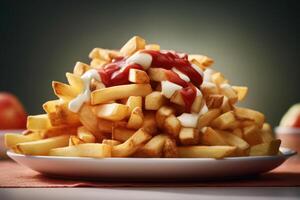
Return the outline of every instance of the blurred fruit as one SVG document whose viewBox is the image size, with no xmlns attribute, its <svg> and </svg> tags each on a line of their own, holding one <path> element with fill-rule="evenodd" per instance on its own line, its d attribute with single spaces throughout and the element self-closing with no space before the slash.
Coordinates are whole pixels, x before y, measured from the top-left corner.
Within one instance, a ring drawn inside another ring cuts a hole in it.
<svg viewBox="0 0 300 200">
<path fill-rule="evenodd" d="M 287 127 L 289 127 L 300 128 L 300 103 L 293 105 L 286 113 L 283 117 L 280 123 L 280 126 Z"/>
<path fill-rule="evenodd" d="M 0 129 L 22 129 L 26 128 L 26 123 L 27 115 L 21 103 L 17 98 L 17 97 L 12 94 L 4 92 L 0 92 Z"/>
</svg>

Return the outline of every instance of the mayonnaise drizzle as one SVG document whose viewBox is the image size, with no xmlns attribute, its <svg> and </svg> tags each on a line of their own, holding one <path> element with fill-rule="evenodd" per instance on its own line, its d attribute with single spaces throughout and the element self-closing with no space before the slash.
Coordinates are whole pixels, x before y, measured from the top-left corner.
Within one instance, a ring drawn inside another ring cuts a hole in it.
<svg viewBox="0 0 300 200">
<path fill-rule="evenodd" d="M 171 69 L 171 70 L 177 74 L 181 79 L 187 82 L 190 82 L 190 78 L 186 75 L 174 67 Z"/>
<path fill-rule="evenodd" d="M 80 109 L 83 104 L 90 101 L 90 93 L 91 95 L 90 86 L 91 80 L 94 79 L 98 81 L 101 81 L 101 78 L 97 70 L 93 69 L 86 71 L 81 77 L 82 82 L 83 80 L 83 92 L 71 101 L 69 102 L 68 107 L 70 111 L 77 113 Z"/>
<path fill-rule="evenodd" d="M 134 64 L 132 63 L 140 65 L 146 70 L 151 66 L 152 60 L 152 56 L 150 54 L 139 52 L 137 52 L 131 56 L 126 60 L 126 64 L 128 65 L 130 64 Z"/>
</svg>

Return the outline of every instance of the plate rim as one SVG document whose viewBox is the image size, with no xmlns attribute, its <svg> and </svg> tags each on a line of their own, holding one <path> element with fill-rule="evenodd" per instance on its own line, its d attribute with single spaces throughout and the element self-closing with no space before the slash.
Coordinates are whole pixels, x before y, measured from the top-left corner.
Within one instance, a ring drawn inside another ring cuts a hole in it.
<svg viewBox="0 0 300 200">
<path fill-rule="evenodd" d="M 288 158 L 297 154 L 297 151 L 294 150 L 289 148 L 284 147 L 280 147 L 281 154 L 280 155 L 268 156 L 252 156 L 230 157 L 226 157 L 221 159 L 209 158 L 122 158 L 116 157 L 102 158 L 80 157 L 76 157 L 54 156 L 45 156 L 25 155 L 16 153 L 9 150 L 6 152 L 9 157 L 13 159 L 13 157 L 20 157 L 32 159 L 41 159 L 60 160 L 86 160 L 93 161 L 97 160 L 106 161 L 163 161 L 161 162 L 168 161 L 222 161 L 227 160 L 225 161 L 242 160 L 247 160 L 251 159 L 262 160 L 268 159 L 281 158 L 288 159 Z"/>
</svg>

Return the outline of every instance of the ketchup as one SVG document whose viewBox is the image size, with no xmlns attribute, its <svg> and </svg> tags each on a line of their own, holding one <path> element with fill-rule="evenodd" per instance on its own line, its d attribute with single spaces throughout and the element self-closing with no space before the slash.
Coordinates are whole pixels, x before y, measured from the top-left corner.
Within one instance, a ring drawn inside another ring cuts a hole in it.
<svg viewBox="0 0 300 200">
<path fill-rule="evenodd" d="M 190 112 L 193 103 L 196 97 L 197 90 L 195 86 L 200 87 L 204 78 L 193 68 L 188 60 L 187 54 L 178 54 L 173 51 L 162 51 L 148 50 L 144 50 L 140 52 L 151 55 L 152 57 L 151 67 L 156 68 L 163 68 L 167 70 L 166 73 L 168 80 L 183 87 L 180 92 L 185 103 L 186 111 Z M 125 84 L 128 84 L 129 82 L 128 78 L 130 69 L 137 69 L 144 70 L 143 66 L 135 63 L 126 63 L 126 58 L 120 57 L 112 61 L 112 63 L 107 64 L 104 68 L 99 69 L 98 71 L 101 77 L 103 84 L 107 87 Z M 192 83 L 187 82 L 179 77 L 179 75 L 171 70 L 174 67 L 181 72 L 187 76 L 188 76 Z"/>
</svg>

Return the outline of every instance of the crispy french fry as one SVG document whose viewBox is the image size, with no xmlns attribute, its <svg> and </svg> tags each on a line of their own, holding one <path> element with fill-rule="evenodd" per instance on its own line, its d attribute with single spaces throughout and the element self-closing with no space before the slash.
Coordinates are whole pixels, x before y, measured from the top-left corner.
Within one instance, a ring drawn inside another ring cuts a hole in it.
<svg viewBox="0 0 300 200">
<path fill-rule="evenodd" d="M 243 137 L 251 146 L 256 145 L 262 143 L 262 140 L 259 129 L 256 125 L 250 125 L 252 126 L 244 127 L 243 130 Z"/>
<path fill-rule="evenodd" d="M 166 69 L 160 68 L 149 68 L 148 71 L 147 70 L 149 76 L 151 80 L 159 82 L 162 81 L 168 80 L 167 71 Z"/>
<path fill-rule="evenodd" d="M 130 112 L 129 111 L 129 107 L 125 105 L 116 103 L 112 103 L 110 104 L 105 104 L 95 107 L 95 112 L 98 117 L 104 119 L 114 121 L 119 121 L 124 119 L 128 117 Z"/>
<path fill-rule="evenodd" d="M 74 65 L 73 73 L 79 76 L 83 75 L 86 71 L 90 70 L 91 68 L 90 66 L 86 64 L 81 62 L 77 62 L 75 66 Z"/>
<path fill-rule="evenodd" d="M 229 112 L 224 113 L 215 119 L 211 122 L 211 126 L 218 129 L 223 129 L 221 130 L 232 128 L 234 125 L 235 127 L 235 121 L 236 123 L 235 115 L 234 117 L 233 111 L 229 111 Z"/>
<path fill-rule="evenodd" d="M 131 113 L 136 107 L 140 107 L 138 108 L 142 109 L 142 97 L 140 96 L 130 96 L 127 101 L 126 104 L 129 108 Z"/>
<path fill-rule="evenodd" d="M 86 143 L 84 144 L 79 144 L 75 146 L 71 146 L 59 148 L 55 148 L 50 150 L 49 155 L 52 156 L 58 156 L 77 157 L 85 157 L 102 158 L 111 157 L 111 147 L 110 145 L 94 143 Z"/>
<path fill-rule="evenodd" d="M 157 110 L 167 102 L 167 99 L 163 96 L 161 92 L 155 91 L 151 92 L 153 93 L 148 94 L 145 98 L 145 109 L 148 110 Z"/>
<path fill-rule="evenodd" d="M 113 122 L 108 120 L 102 119 L 98 119 L 98 129 L 100 132 L 107 133 L 112 133 Z"/>
<path fill-rule="evenodd" d="M 141 145 L 147 142 L 151 137 L 150 133 L 145 132 L 142 128 L 137 131 L 127 140 L 123 143 L 112 147 L 112 156 L 115 157 L 127 157 L 135 153 Z"/>
<path fill-rule="evenodd" d="M 270 124 L 266 123 L 264 123 L 262 129 L 260 131 L 261 138 L 263 143 L 271 142 L 271 141 L 275 139 L 274 136 L 272 129 Z"/>
<path fill-rule="evenodd" d="M 69 84 L 72 88 L 74 90 L 78 93 L 81 93 L 83 89 L 83 82 L 80 77 L 81 76 L 71 73 L 67 72 L 66 75 L 67 79 Z"/>
<path fill-rule="evenodd" d="M 140 96 L 144 97 L 152 92 L 152 89 L 150 84 L 131 84 L 127 85 L 122 85 L 105 88 L 93 91 L 91 94 L 91 101 L 92 105 L 103 103 L 114 100 L 125 98 L 132 96 Z"/>
<path fill-rule="evenodd" d="M 223 84 L 228 83 L 228 80 L 226 80 L 223 74 L 219 72 L 212 74 L 211 78 L 213 82 L 217 85 L 219 85 Z"/>
<path fill-rule="evenodd" d="M 233 134 L 241 138 L 243 137 L 243 133 L 242 129 L 238 128 L 236 128 L 232 131 L 232 135 Z"/>
<path fill-rule="evenodd" d="M 133 129 L 137 129 L 141 128 L 143 124 L 144 116 L 141 108 L 139 107 L 137 107 L 132 111 L 127 124 L 127 128 Z"/>
<path fill-rule="evenodd" d="M 164 128 L 164 129 L 172 138 L 177 139 L 180 131 L 181 129 L 181 124 L 180 122 L 175 115 L 171 115 L 165 119 Z"/>
<path fill-rule="evenodd" d="M 209 95 L 206 99 L 206 104 L 209 109 L 220 108 L 222 106 L 224 97 L 223 95 L 218 95 L 214 94 L 216 95 Z"/>
<path fill-rule="evenodd" d="M 85 127 L 90 131 L 95 134 L 96 133 L 99 131 L 98 126 L 98 119 L 96 115 L 95 115 L 93 111 L 93 107 L 87 104 L 84 104 L 81 108 L 78 113 L 80 121 L 84 127 Z"/>
<path fill-rule="evenodd" d="M 142 84 L 146 84 L 150 82 L 150 79 L 148 75 L 145 71 L 136 69 L 130 69 L 129 74 L 129 81 L 133 83 Z"/>
<path fill-rule="evenodd" d="M 98 59 L 103 60 L 107 62 L 109 62 L 113 59 L 117 57 L 121 56 L 121 53 L 115 50 L 106 49 L 100 48 L 95 48 L 90 52 L 89 57 L 92 59 Z"/>
<path fill-rule="evenodd" d="M 245 150 L 249 148 L 249 144 L 246 141 L 239 137 L 229 132 L 225 131 L 218 130 L 217 132 L 221 135 L 226 143 L 231 146 L 235 146 L 239 149 L 241 150 Z"/>
<path fill-rule="evenodd" d="M 79 127 L 78 126 L 77 133 L 78 138 L 86 143 L 95 143 L 96 141 L 96 137 L 89 131 L 83 126 Z"/>
<path fill-rule="evenodd" d="M 137 51 L 145 48 L 146 42 L 144 39 L 138 36 L 136 36 L 132 37 L 120 50 L 120 53 L 125 56 L 129 56 L 133 54 Z"/>
<path fill-rule="evenodd" d="M 73 89 L 72 86 L 56 81 L 53 81 L 52 83 L 52 87 L 56 96 L 61 99 L 68 102 L 69 101 L 76 97 L 79 93 L 79 92 Z"/>
<path fill-rule="evenodd" d="M 219 92 L 216 84 L 215 83 L 207 82 L 203 82 L 201 86 L 200 87 L 202 92 L 204 96 L 215 95 L 215 94 L 219 94 Z"/>
<path fill-rule="evenodd" d="M 115 128 L 115 126 L 112 131 L 112 139 L 115 140 L 122 142 L 124 142 L 130 138 L 136 131 L 131 129 L 123 128 L 119 127 Z"/>
<path fill-rule="evenodd" d="M 171 137 L 167 137 L 165 141 L 165 143 L 163 149 L 163 157 L 168 158 L 177 158 L 178 156 L 178 149 L 176 145 L 176 141 L 175 140 L 170 138 Z"/>
<path fill-rule="evenodd" d="M 34 141 L 42 139 L 42 134 L 39 132 L 35 132 L 25 135 L 14 133 L 6 133 L 4 137 L 5 146 L 8 148 L 12 148 L 13 147 L 19 143 L 28 142 Z"/>
<path fill-rule="evenodd" d="M 221 112 L 221 110 L 219 109 L 212 109 L 202 115 L 198 118 L 198 123 L 197 128 L 200 129 L 206 126 L 207 126 L 215 119 L 219 116 L 220 116 Z"/>
<path fill-rule="evenodd" d="M 220 93 L 228 98 L 229 102 L 232 106 L 234 104 L 238 101 L 238 97 L 237 94 L 233 88 L 228 84 L 226 83 L 224 83 L 220 85 L 219 88 Z"/>
<path fill-rule="evenodd" d="M 173 114 L 175 114 L 175 109 L 172 107 L 166 106 L 162 106 L 156 113 L 156 122 L 159 128 L 163 128 L 164 123 L 165 123 L 166 118 Z"/>
<path fill-rule="evenodd" d="M 61 126 L 51 127 L 43 131 L 44 136 L 48 138 L 50 137 L 54 137 L 64 135 L 75 135 L 77 132 L 77 127 L 79 126 L 62 125 L 64 126 Z"/>
<path fill-rule="evenodd" d="M 257 111 L 251 109 L 238 107 L 235 107 L 234 112 L 237 118 L 240 119 L 247 119 L 255 121 L 255 122 L 260 128 L 262 127 L 264 122 L 265 122 L 265 116 L 261 113 Z"/>
<path fill-rule="evenodd" d="M 157 131 L 157 124 L 155 116 L 155 113 L 151 111 L 146 111 L 144 114 L 144 121 L 142 127 L 146 132 L 152 135 L 154 135 Z"/>
<path fill-rule="evenodd" d="M 48 155 L 49 151 L 54 148 L 63 147 L 68 145 L 69 139 L 69 135 L 61 135 L 63 136 L 59 136 L 45 139 L 35 141 L 20 143 L 16 145 L 17 149 L 23 154 L 28 155 Z"/>
<path fill-rule="evenodd" d="M 224 111 L 224 113 L 232 110 L 233 108 L 231 104 L 229 103 L 229 99 L 225 96 L 224 95 L 222 106 L 221 107 L 223 113 Z"/>
<path fill-rule="evenodd" d="M 134 155 L 134 156 L 139 157 L 161 157 L 163 153 L 163 148 L 165 144 L 165 141 L 167 137 L 166 135 L 160 134 L 161 135 L 157 135 L 152 138 L 142 147 L 138 149 L 138 150 Z"/>
<path fill-rule="evenodd" d="M 225 140 L 220 133 L 209 127 L 205 127 L 202 131 L 202 136 L 201 140 L 202 144 L 207 145 L 222 145 L 228 145 Z"/>
<path fill-rule="evenodd" d="M 69 139 L 69 146 L 72 146 L 85 143 L 85 142 L 81 140 L 78 136 L 72 135 L 71 135 Z"/>
<path fill-rule="evenodd" d="M 186 158 L 214 158 L 219 159 L 230 156 L 234 154 L 236 150 L 236 147 L 228 146 L 189 146 L 185 147 L 178 147 L 179 157 Z"/>
<path fill-rule="evenodd" d="M 51 100 L 44 103 L 43 106 L 44 111 L 49 114 L 49 113 L 57 111 L 56 110 L 56 106 L 61 104 L 64 102 L 60 99 L 56 99 L 58 100 Z"/>
<path fill-rule="evenodd" d="M 111 146 L 115 146 L 121 144 L 121 142 L 117 140 L 109 139 L 104 139 L 102 142 L 102 144 L 110 145 Z"/>
<path fill-rule="evenodd" d="M 104 67 L 104 66 L 109 62 L 98 58 L 95 58 L 91 60 L 90 64 L 91 68 L 94 68 L 99 69 Z"/>
<path fill-rule="evenodd" d="M 277 139 L 269 142 L 256 145 L 252 146 L 250 149 L 249 155 L 252 156 L 260 156 L 277 155 L 279 151 L 279 149 L 281 142 L 281 141 Z"/>
<path fill-rule="evenodd" d="M 179 139 L 181 144 L 186 145 L 195 145 L 199 143 L 200 135 L 199 136 L 199 131 L 196 129 L 192 128 L 188 128 L 182 127 L 179 133 Z"/>
<path fill-rule="evenodd" d="M 193 55 L 189 55 L 188 58 L 190 62 L 196 65 L 202 69 L 203 69 L 203 70 L 212 65 L 214 61 L 210 58 L 206 56 L 202 55 L 198 55 L 194 54 Z"/>
<path fill-rule="evenodd" d="M 27 121 L 27 129 L 30 130 L 42 130 L 47 129 L 51 127 L 51 124 L 47 114 L 41 114 L 39 115 L 34 115 L 28 116 Z"/>
<path fill-rule="evenodd" d="M 159 52 L 160 48 L 160 45 L 156 44 L 147 44 L 145 47 L 145 49 L 150 50 L 158 50 Z"/>
<path fill-rule="evenodd" d="M 232 89 L 236 92 L 238 97 L 238 101 L 240 101 L 244 100 L 247 95 L 248 91 L 248 87 L 242 86 L 232 86 Z"/>
</svg>

